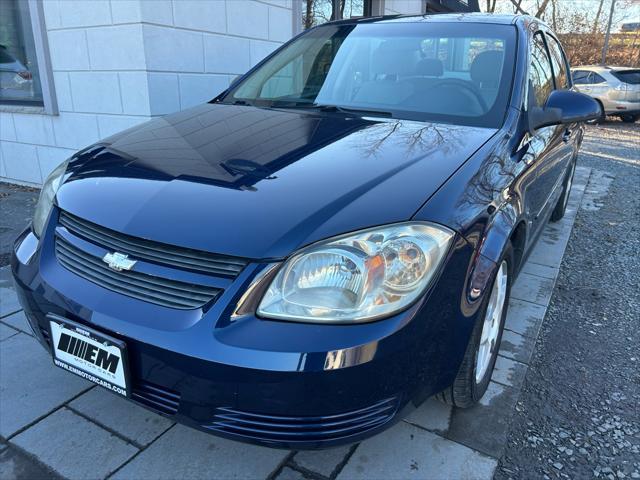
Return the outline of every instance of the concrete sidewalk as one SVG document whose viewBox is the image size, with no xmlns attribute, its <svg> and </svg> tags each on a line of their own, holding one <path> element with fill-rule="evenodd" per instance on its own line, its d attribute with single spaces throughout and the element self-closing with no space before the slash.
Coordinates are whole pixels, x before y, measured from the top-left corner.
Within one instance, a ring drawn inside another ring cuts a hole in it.
<svg viewBox="0 0 640 480">
<path fill-rule="evenodd" d="M 54 475 L 67 478 L 166 479 L 232 478 L 265 479 L 397 479 L 415 478 L 490 479 L 493 474 L 506 442 L 511 416 L 517 407 L 519 393 L 552 292 L 567 242 L 590 175 L 590 169 L 578 167 L 565 219 L 548 226 L 514 286 L 499 357 L 489 390 L 479 405 L 469 410 L 453 409 L 431 399 L 393 428 L 358 445 L 316 452 L 290 452 L 245 445 L 208 435 L 171 422 L 53 366 L 50 356 L 33 338 L 13 291 L 8 266 L 0 270 L 0 478 L 35 478 Z"/>
</svg>

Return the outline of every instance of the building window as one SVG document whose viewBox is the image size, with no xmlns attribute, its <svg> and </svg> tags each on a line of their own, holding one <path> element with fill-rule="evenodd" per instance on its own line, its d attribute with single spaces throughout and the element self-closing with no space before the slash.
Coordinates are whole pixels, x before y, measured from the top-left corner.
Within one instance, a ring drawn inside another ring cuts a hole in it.
<svg viewBox="0 0 640 480">
<path fill-rule="evenodd" d="M 425 12 L 430 13 L 464 12 L 479 12 L 479 4 L 478 0 L 425 0 Z"/>
<path fill-rule="evenodd" d="M 29 3 L 21 0 L 0 0 L 0 103 L 5 104 L 44 106 L 42 88 L 42 82 L 38 62 L 30 12 Z"/>
</svg>

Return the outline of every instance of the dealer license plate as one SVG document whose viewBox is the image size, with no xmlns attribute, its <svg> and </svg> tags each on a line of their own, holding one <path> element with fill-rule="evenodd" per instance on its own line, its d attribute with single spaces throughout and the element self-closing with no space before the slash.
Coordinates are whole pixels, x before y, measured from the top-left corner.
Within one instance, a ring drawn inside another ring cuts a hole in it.
<svg viewBox="0 0 640 480">
<path fill-rule="evenodd" d="M 124 342 L 68 320 L 56 317 L 49 317 L 52 344 L 53 360 L 55 365 L 126 397 L 128 393 L 128 380 L 126 346 Z"/>
</svg>

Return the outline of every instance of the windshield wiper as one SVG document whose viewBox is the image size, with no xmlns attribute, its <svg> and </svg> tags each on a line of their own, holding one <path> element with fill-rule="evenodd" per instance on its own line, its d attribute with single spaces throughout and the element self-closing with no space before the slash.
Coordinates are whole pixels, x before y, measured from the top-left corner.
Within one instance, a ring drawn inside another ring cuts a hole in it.
<svg viewBox="0 0 640 480">
<path fill-rule="evenodd" d="M 308 109 L 311 109 L 326 112 L 336 112 L 352 114 L 358 114 L 366 116 L 392 117 L 392 112 L 375 110 L 345 107 L 335 105 L 323 104 L 318 104 L 309 102 L 289 101 L 274 101 L 268 106 L 274 108 Z"/>
<path fill-rule="evenodd" d="M 334 105 L 318 104 L 312 104 L 310 108 L 314 108 L 321 111 L 326 112 L 338 112 L 345 113 L 360 114 L 364 116 L 369 116 L 392 117 L 392 112 L 375 110 L 346 107 Z"/>
</svg>

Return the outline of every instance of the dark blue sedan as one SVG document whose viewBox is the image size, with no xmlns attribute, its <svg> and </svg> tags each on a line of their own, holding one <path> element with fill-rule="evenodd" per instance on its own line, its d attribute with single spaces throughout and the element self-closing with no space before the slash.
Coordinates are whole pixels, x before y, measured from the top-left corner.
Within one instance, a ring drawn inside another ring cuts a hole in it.
<svg viewBox="0 0 640 480">
<path fill-rule="evenodd" d="M 484 395 L 493 371 L 512 284 L 547 221 L 563 217 L 583 131 L 581 122 L 600 116 L 598 103 L 573 90 L 567 61 L 556 35 L 535 18 L 481 15 L 440 15 L 420 17 L 388 17 L 337 22 L 311 29 L 280 48 L 209 103 L 148 122 L 89 146 L 58 167 L 44 183 L 32 225 L 17 241 L 11 265 L 19 296 L 33 331 L 58 366 L 189 426 L 235 439 L 285 448 L 315 448 L 354 442 L 386 428 L 432 394 L 457 407 L 470 407 Z"/>
</svg>

